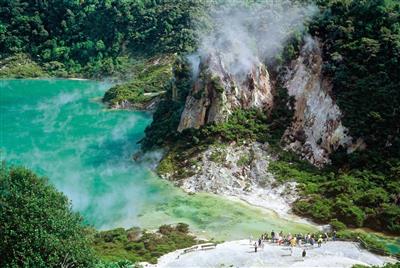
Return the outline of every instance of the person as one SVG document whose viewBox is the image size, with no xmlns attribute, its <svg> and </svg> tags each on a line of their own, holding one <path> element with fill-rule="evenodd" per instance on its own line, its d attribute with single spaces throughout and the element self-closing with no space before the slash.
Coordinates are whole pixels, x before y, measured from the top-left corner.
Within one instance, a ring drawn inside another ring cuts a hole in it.
<svg viewBox="0 0 400 268">
<path fill-rule="evenodd" d="M 318 241 L 317 240 L 318 244 L 318 247 L 321 247 L 322 241 L 323 243 L 322 235 L 320 235 Z"/>
<path fill-rule="evenodd" d="M 307 250 L 303 249 L 302 255 L 303 261 L 306 256 L 306 251 Z"/>
<path fill-rule="evenodd" d="M 290 243 L 291 247 L 295 247 L 297 243 L 297 241 L 296 237 L 293 237 L 290 241 Z"/>
<path fill-rule="evenodd" d="M 323 237 L 324 239 L 325 244 L 328 240 L 329 238 L 329 237 L 327 233 L 325 232 Z"/>
<path fill-rule="evenodd" d="M 304 242 L 305 244 L 309 243 L 310 235 L 311 234 L 307 233 L 304 238 Z"/>
<path fill-rule="evenodd" d="M 274 243 L 275 237 L 275 233 L 272 229 L 271 235 L 272 243 Z"/>
<path fill-rule="evenodd" d="M 259 248 L 261 246 L 261 242 L 262 242 L 261 238 L 259 238 L 258 243 Z"/>
<path fill-rule="evenodd" d="M 334 230 L 333 235 L 333 241 L 336 241 L 336 237 L 337 235 L 336 230 Z"/>
<path fill-rule="evenodd" d="M 257 251 L 257 242 L 254 243 L 255 251 L 256 253 Z"/>
<path fill-rule="evenodd" d="M 312 236 L 309 241 L 312 247 L 313 245 L 314 247 L 315 241 L 315 240 Z"/>
</svg>

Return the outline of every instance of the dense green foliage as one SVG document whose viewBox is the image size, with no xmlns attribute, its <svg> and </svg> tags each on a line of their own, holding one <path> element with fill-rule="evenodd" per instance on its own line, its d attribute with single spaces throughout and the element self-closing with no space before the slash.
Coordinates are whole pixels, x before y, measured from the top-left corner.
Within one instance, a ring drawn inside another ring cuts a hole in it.
<svg viewBox="0 0 400 268">
<path fill-rule="evenodd" d="M 86 236 L 85 230 L 82 226 L 82 220 L 79 215 L 71 211 L 71 207 L 67 198 L 53 187 L 47 184 L 46 180 L 23 168 L 8 168 L 2 166 L 0 172 L 0 246 L 0 267 L 58 267 L 62 265 L 70 267 L 94 267 L 95 261 L 94 255 Z"/>
<path fill-rule="evenodd" d="M 160 226 L 157 233 L 142 231 L 138 228 L 133 228 L 126 230 L 122 228 L 106 231 L 99 232 L 95 234 L 93 245 L 95 249 L 101 258 L 108 261 L 110 261 L 125 259 L 132 261 L 132 262 L 145 261 L 152 263 L 156 263 L 158 257 L 178 249 L 189 247 L 198 243 L 195 237 L 189 234 L 188 225 L 181 223 L 174 226 L 166 225 Z"/>
<path fill-rule="evenodd" d="M 350 133 L 354 138 L 362 137 L 368 146 L 368 152 L 364 153 L 363 159 L 367 158 L 372 162 L 382 159 L 380 165 L 388 158 L 400 158 L 400 45 L 400 2 L 396 0 L 388 0 L 352 1 L 345 0 L 337 1 L 320 1 L 319 5 L 323 8 L 323 12 L 315 21 L 311 28 L 311 32 L 322 39 L 325 61 L 324 72 L 333 78 L 335 96 L 338 104 L 344 115 L 343 124 L 350 129 Z M 366 164 L 362 161 L 360 165 Z"/>
<path fill-rule="evenodd" d="M 113 75 L 123 72 L 129 61 L 123 56 L 133 53 L 155 53 L 189 51 L 195 49 L 195 32 L 193 28 L 194 20 L 206 1 L 197 1 L 191 0 L 185 1 L 163 0 L 159 1 L 147 0 L 130 0 L 126 1 L 112 0 L 63 1 L 53 0 L 48 1 L 8 0 L 2 0 L 0 7 L 0 49 L 2 58 L 21 52 L 26 53 L 35 61 L 57 74 L 94 76 Z"/>
<path fill-rule="evenodd" d="M 295 203 L 294 210 L 299 214 L 311 217 L 320 222 L 328 222 L 333 219 L 338 219 L 349 226 L 358 227 L 365 226 L 380 230 L 384 230 L 396 233 L 400 233 L 400 207 L 396 205 L 397 195 L 400 189 L 400 183 L 398 175 L 394 172 L 400 167 L 393 167 L 391 175 L 378 174 L 367 170 L 358 170 L 354 169 L 347 171 L 341 171 L 337 172 L 333 166 L 322 170 L 317 169 L 307 163 L 297 160 L 297 157 L 285 152 L 279 152 L 280 156 L 279 160 L 270 164 L 270 168 L 276 175 L 278 179 L 283 181 L 292 180 L 299 182 L 303 197 Z"/>
</svg>

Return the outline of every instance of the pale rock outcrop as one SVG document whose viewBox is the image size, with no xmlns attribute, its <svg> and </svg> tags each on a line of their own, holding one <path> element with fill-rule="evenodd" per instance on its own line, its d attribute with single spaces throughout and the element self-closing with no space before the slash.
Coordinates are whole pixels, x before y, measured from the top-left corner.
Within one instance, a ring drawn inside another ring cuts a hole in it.
<svg viewBox="0 0 400 268">
<path fill-rule="evenodd" d="M 236 197 L 250 204 L 272 210 L 284 217 L 289 217 L 293 220 L 301 220 L 290 214 L 291 204 L 298 198 L 295 182 L 278 183 L 269 169 L 269 164 L 275 160 L 274 156 L 270 153 L 268 144 L 263 144 L 256 142 L 240 144 L 233 143 L 222 145 L 213 145 L 203 152 L 191 159 L 186 160 L 187 165 L 181 173 L 192 174 L 177 181 L 173 174 L 159 174 L 165 179 L 169 179 L 188 193 L 207 192 L 229 197 Z"/>
<path fill-rule="evenodd" d="M 180 120 L 178 131 L 181 131 L 187 128 L 198 128 L 207 123 L 214 122 L 224 122 L 234 110 L 239 108 L 244 109 L 254 108 L 269 109 L 272 107 L 273 101 L 270 78 L 266 67 L 260 62 L 256 63 L 247 71 L 243 73 L 237 72 L 232 72 L 230 66 L 226 66 L 226 55 L 220 53 L 212 53 L 202 58 L 200 65 L 200 72 L 186 100 L 185 107 Z"/>
<path fill-rule="evenodd" d="M 316 166 L 322 166 L 330 162 L 329 155 L 341 146 L 345 148 L 350 152 L 357 146 L 362 146 L 362 141 L 357 141 L 354 145 L 348 133 L 348 129 L 341 124 L 342 113 L 331 96 L 332 85 L 330 81 L 322 75 L 322 66 L 323 64 L 320 45 L 318 41 L 309 37 L 306 41 L 297 60 L 293 61 L 287 76 L 285 85 L 289 95 L 295 97 L 294 116 L 292 124 L 286 131 L 283 138 L 286 144 L 286 148 L 296 152 Z"/>
<path fill-rule="evenodd" d="M 162 98 L 163 97 L 157 96 L 156 96 L 151 99 L 147 101 L 141 102 L 131 102 L 128 100 L 123 100 L 119 102 L 113 103 L 115 104 L 110 104 L 110 109 L 123 110 L 133 110 L 150 111 L 154 111 L 157 107 Z"/>
</svg>

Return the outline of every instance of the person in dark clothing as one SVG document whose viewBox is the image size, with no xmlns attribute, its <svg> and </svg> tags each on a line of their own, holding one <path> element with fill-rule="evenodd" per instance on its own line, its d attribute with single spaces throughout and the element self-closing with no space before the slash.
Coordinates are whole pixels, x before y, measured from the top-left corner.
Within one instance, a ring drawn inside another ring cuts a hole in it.
<svg viewBox="0 0 400 268">
<path fill-rule="evenodd" d="M 256 241 L 254 245 L 255 247 L 255 252 L 257 252 L 257 246 L 258 248 L 257 243 Z"/>
<path fill-rule="evenodd" d="M 260 247 L 262 242 L 261 237 L 258 241 L 258 246 Z"/>
<path fill-rule="evenodd" d="M 303 260 L 306 256 L 306 251 L 307 250 L 303 249 L 302 256 Z"/>
</svg>

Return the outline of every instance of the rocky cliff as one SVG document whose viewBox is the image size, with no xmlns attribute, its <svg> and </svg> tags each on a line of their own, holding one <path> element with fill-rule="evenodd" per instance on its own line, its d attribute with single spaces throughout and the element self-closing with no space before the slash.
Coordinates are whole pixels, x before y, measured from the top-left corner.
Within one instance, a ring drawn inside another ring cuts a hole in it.
<svg viewBox="0 0 400 268">
<path fill-rule="evenodd" d="M 186 100 L 185 106 L 179 123 L 178 132 L 188 128 L 198 128 L 207 123 L 214 122 L 224 122 L 235 109 L 261 108 L 266 110 L 271 108 L 273 103 L 273 98 L 270 78 L 266 68 L 259 60 L 244 72 L 235 72 L 227 63 L 226 55 L 222 53 L 213 53 L 201 58 L 200 70 L 196 80 Z"/>
<path fill-rule="evenodd" d="M 352 139 L 348 134 L 348 129 L 341 124 L 342 113 L 331 96 L 332 85 L 328 79 L 322 75 L 322 67 L 323 63 L 321 53 L 320 45 L 318 41 L 309 37 L 302 49 L 299 57 L 293 61 L 285 80 L 285 85 L 289 95 L 295 97 L 294 116 L 291 126 L 286 131 L 283 138 L 286 144 L 286 148 L 294 151 L 300 154 L 302 158 L 306 159 L 317 166 L 322 166 L 330 162 L 329 155 L 341 146 L 345 148 L 350 152 L 359 146 L 363 146 L 361 139 L 353 144 Z"/>
</svg>

